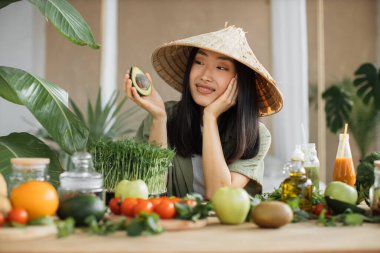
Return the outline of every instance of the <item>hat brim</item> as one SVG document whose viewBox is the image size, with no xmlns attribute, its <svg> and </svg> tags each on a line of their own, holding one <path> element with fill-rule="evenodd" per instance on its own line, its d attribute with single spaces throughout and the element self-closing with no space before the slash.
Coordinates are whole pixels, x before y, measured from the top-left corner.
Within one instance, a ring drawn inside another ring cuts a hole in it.
<svg viewBox="0 0 380 253">
<path fill-rule="evenodd" d="M 182 93 L 184 76 L 189 55 L 192 48 L 196 47 L 226 55 L 225 53 L 211 48 L 192 44 L 172 42 L 156 49 L 152 55 L 152 63 L 155 70 L 162 79 L 176 90 Z M 236 57 L 229 55 L 228 56 L 252 69 L 256 74 L 256 87 L 258 98 L 259 116 L 263 117 L 268 116 L 280 111 L 283 106 L 283 101 L 281 92 L 277 87 L 274 80 L 267 72 L 263 66 L 257 61 L 256 67 L 254 65 Z"/>
</svg>

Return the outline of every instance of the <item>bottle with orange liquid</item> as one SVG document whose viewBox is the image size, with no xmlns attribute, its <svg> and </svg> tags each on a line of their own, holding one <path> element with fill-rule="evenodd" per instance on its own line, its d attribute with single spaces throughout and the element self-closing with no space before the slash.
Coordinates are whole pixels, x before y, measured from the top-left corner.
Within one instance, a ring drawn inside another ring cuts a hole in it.
<svg viewBox="0 0 380 253">
<path fill-rule="evenodd" d="M 335 181 L 339 181 L 343 182 L 352 186 L 354 186 L 356 181 L 356 175 L 352 158 L 349 142 L 349 134 L 345 133 L 339 135 L 339 144 L 338 148 L 335 162 L 334 166 L 333 179 Z"/>
</svg>

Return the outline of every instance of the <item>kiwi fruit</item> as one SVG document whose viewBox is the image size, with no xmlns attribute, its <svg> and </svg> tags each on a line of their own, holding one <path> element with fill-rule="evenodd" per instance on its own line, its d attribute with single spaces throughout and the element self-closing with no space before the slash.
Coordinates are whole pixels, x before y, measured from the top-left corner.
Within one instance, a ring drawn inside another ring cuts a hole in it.
<svg viewBox="0 0 380 253">
<path fill-rule="evenodd" d="M 252 214 L 252 219 L 254 223 L 260 227 L 265 228 L 278 228 L 287 224 L 291 222 L 293 218 L 293 212 L 289 205 L 279 201 L 264 201 L 259 204 L 253 209 Z"/>
</svg>

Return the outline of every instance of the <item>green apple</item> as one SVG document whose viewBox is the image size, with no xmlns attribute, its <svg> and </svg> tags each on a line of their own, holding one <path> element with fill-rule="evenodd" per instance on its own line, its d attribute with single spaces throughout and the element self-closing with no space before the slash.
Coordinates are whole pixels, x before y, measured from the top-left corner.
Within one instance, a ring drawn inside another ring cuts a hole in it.
<svg viewBox="0 0 380 253">
<path fill-rule="evenodd" d="M 351 204 L 356 204 L 358 197 L 358 195 L 357 190 L 353 187 L 345 183 L 338 181 L 331 181 L 327 186 L 325 190 L 324 195 L 337 200 Z"/>
<path fill-rule="evenodd" d="M 115 189 L 115 197 L 121 197 L 121 199 L 130 198 L 136 198 L 147 199 L 149 195 L 148 187 L 144 181 L 139 179 L 134 181 L 123 180 L 118 183 Z"/>
<path fill-rule="evenodd" d="M 211 201 L 215 212 L 217 216 L 221 223 L 228 224 L 240 224 L 244 222 L 250 209 L 250 201 L 248 193 L 242 188 L 222 187 L 215 192 L 212 197 Z"/>
</svg>

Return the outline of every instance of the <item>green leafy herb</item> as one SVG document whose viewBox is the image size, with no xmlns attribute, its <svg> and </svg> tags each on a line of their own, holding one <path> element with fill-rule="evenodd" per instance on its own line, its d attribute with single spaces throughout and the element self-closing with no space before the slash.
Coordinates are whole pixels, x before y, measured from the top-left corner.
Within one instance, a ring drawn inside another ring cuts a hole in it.
<svg viewBox="0 0 380 253">
<path fill-rule="evenodd" d="M 162 233 L 163 232 L 163 228 L 159 225 L 159 216 L 155 213 L 147 214 L 149 213 L 141 212 L 138 216 L 130 221 L 127 226 L 127 235 L 130 236 L 150 235 Z"/>
<path fill-rule="evenodd" d="M 103 220 L 97 221 L 96 217 L 92 215 L 87 217 L 86 216 L 85 223 L 86 223 L 88 227 L 88 231 L 93 234 L 102 235 L 107 235 L 115 232 L 121 230 L 125 230 L 126 226 L 126 224 L 125 226 L 126 221 L 125 217 L 123 217 L 116 222 L 115 222 L 108 220 Z"/>
<path fill-rule="evenodd" d="M 177 214 L 177 218 L 185 220 L 190 220 L 194 222 L 200 219 L 203 219 L 208 217 L 209 216 L 209 212 L 212 210 L 212 206 L 210 202 L 207 202 L 207 203 L 203 201 L 203 197 L 199 194 L 198 194 L 192 193 L 194 194 L 189 194 L 188 193 L 187 198 L 196 200 L 196 205 L 193 207 L 185 203 L 180 202 L 176 203 L 175 204 Z"/>
<path fill-rule="evenodd" d="M 28 225 L 53 225 L 54 223 L 54 221 L 52 217 L 50 216 L 46 216 L 38 218 L 28 221 Z"/>
<path fill-rule="evenodd" d="M 109 191 L 114 191 L 117 183 L 123 179 L 133 180 L 142 179 L 148 186 L 150 194 L 161 193 L 166 192 L 166 186 L 165 181 L 168 168 L 171 164 L 175 154 L 174 150 L 166 149 L 144 142 L 140 142 L 132 139 L 127 139 L 125 140 L 112 141 L 108 140 L 101 140 L 94 142 L 90 152 L 92 153 L 94 161 L 94 166 L 98 172 L 102 173 L 104 177 L 104 187 Z"/>
<path fill-rule="evenodd" d="M 74 233 L 75 229 L 75 220 L 71 217 L 68 218 L 64 220 L 61 220 L 56 222 L 56 226 L 58 231 L 58 238 L 62 238 L 66 237 L 71 234 Z"/>
</svg>

